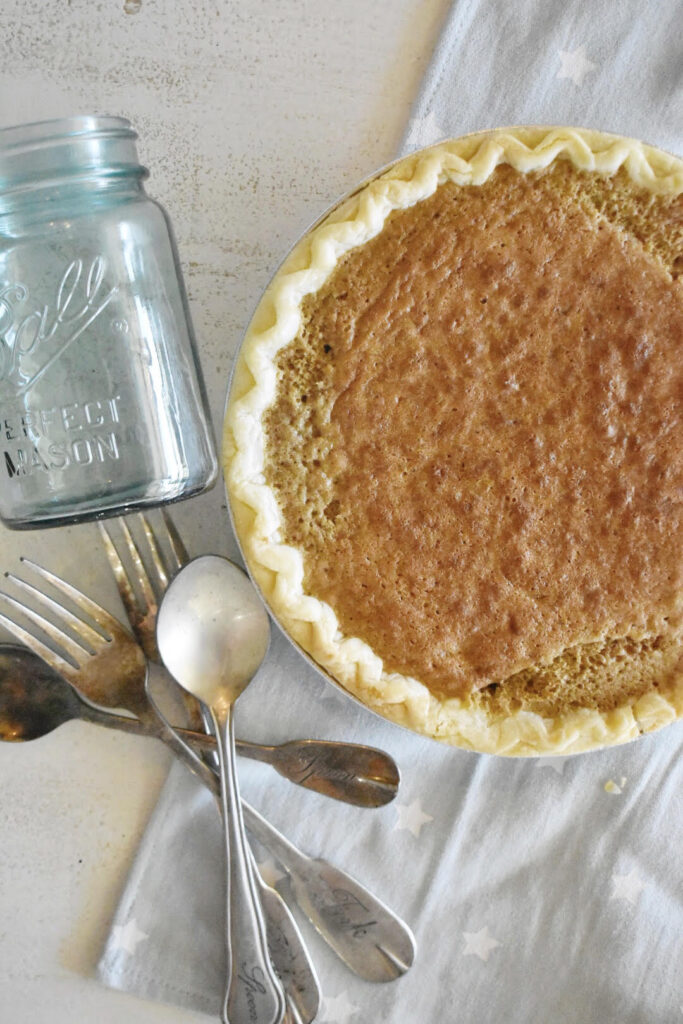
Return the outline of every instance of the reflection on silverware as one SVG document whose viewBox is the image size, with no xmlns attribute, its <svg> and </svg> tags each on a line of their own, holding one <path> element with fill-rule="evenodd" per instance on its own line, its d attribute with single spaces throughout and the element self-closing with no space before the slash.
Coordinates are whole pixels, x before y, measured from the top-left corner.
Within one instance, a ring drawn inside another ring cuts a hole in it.
<svg viewBox="0 0 683 1024">
<path fill-rule="evenodd" d="M 360 806 L 379 807 L 393 800 L 398 790 L 400 776 L 395 761 L 383 751 L 371 747 L 334 741 L 296 740 L 277 746 L 260 745 L 237 740 L 237 753 L 269 764 L 290 781 L 330 797 Z M 160 662 L 155 632 L 159 597 L 165 591 L 169 580 L 190 558 L 171 517 L 163 509 L 156 529 L 144 513 L 135 517 L 144 541 L 145 558 L 126 521 L 122 519 L 118 521 L 128 562 L 133 570 L 128 570 L 118 552 L 110 531 L 102 522 L 98 524 L 104 547 L 132 628 L 149 661 Z M 148 678 L 148 694 L 158 706 L 159 695 L 163 696 L 164 678 Z M 188 695 L 185 704 L 195 722 L 199 720 L 196 700 Z M 177 690 L 175 682 L 169 678 L 168 683 Z"/>
<path fill-rule="evenodd" d="M 79 609 L 97 628 L 34 585 L 10 573 L 4 575 L 51 615 L 50 619 L 8 594 L 0 592 L 3 601 L 32 624 L 33 630 L 23 626 L 8 615 L 0 613 L 0 623 L 92 702 L 101 706 L 126 708 L 142 721 L 151 721 L 155 717 L 145 698 L 144 684 L 147 673 L 147 661 L 141 648 L 117 619 L 66 581 L 27 559 L 20 560 L 51 585 Z M 61 653 L 51 647 L 40 638 L 41 634 L 54 643 Z"/>
</svg>

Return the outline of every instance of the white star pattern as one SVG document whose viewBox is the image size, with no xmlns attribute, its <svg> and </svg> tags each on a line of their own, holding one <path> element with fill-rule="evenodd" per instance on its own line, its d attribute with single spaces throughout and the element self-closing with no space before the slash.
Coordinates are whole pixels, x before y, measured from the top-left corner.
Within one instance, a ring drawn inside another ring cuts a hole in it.
<svg viewBox="0 0 683 1024">
<path fill-rule="evenodd" d="M 411 120 L 406 141 L 407 148 L 417 148 L 432 144 L 446 137 L 446 135 L 438 123 L 433 109 L 423 118 L 415 118 Z"/>
<path fill-rule="evenodd" d="M 645 888 L 645 884 L 639 877 L 635 869 L 634 869 L 626 875 L 613 874 L 612 879 L 613 890 L 610 899 L 621 899 L 635 905 L 641 891 Z"/>
<path fill-rule="evenodd" d="M 137 945 L 148 938 L 148 934 L 139 929 L 135 919 L 131 919 L 124 925 L 117 925 L 112 930 L 112 938 L 116 949 L 130 955 L 134 954 Z"/>
<path fill-rule="evenodd" d="M 347 992 L 343 992 L 335 997 L 323 997 L 321 1011 L 321 1020 L 322 1024 L 347 1024 L 351 1017 L 357 1012 L 358 1008 L 348 1000 Z"/>
<path fill-rule="evenodd" d="M 598 66 L 586 58 L 585 47 L 582 46 L 573 51 L 559 51 L 559 55 L 562 65 L 556 76 L 557 79 L 571 79 L 577 87 L 581 86 L 586 75 Z"/>
<path fill-rule="evenodd" d="M 266 884 L 274 888 L 276 887 L 278 882 L 287 876 L 278 866 L 273 858 L 267 858 L 263 861 L 256 862 L 260 874 Z"/>
<path fill-rule="evenodd" d="M 394 826 L 394 830 L 408 830 L 418 839 L 422 828 L 422 827 L 429 822 L 433 821 L 433 817 L 423 812 L 420 801 L 421 800 L 417 799 L 410 804 L 395 804 L 395 809 L 397 813 L 397 820 Z"/>
<path fill-rule="evenodd" d="M 463 932 L 463 938 L 465 939 L 466 945 L 462 954 L 463 956 L 472 955 L 478 956 L 482 961 L 487 962 L 491 951 L 495 948 L 502 945 L 500 942 L 489 934 L 487 925 L 479 931 L 475 933 Z"/>
<path fill-rule="evenodd" d="M 540 768 L 550 768 L 560 775 L 563 775 L 565 764 L 568 758 L 560 757 L 541 757 L 536 760 L 536 766 Z"/>
</svg>

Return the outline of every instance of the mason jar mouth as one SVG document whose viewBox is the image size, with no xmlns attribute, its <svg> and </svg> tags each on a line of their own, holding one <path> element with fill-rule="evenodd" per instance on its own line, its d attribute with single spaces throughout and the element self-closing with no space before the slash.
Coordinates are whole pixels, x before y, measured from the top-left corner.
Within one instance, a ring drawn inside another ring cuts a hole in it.
<svg viewBox="0 0 683 1024">
<path fill-rule="evenodd" d="M 116 136 L 124 138 L 136 139 L 137 135 L 130 121 L 123 117 L 104 115 L 79 115 L 73 117 L 44 120 L 0 128 L 0 151 L 22 147 L 26 147 L 48 145 L 65 136 L 76 138 L 86 136 Z"/>
<path fill-rule="evenodd" d="M 148 172 L 139 162 L 136 145 L 137 135 L 128 119 L 114 116 L 85 115 L 37 122 L 0 129 L 0 199 L 7 194 L 33 190 L 64 181 L 91 175 L 108 178 L 126 175 L 146 177 Z"/>
</svg>

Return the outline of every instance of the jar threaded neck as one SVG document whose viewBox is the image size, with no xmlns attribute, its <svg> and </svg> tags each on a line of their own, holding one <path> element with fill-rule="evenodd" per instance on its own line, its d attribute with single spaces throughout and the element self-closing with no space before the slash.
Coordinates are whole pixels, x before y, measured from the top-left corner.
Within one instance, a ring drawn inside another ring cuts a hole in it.
<svg viewBox="0 0 683 1024">
<path fill-rule="evenodd" d="M 0 207 L 19 199 L 23 193 L 30 193 L 80 179 L 114 179 L 126 176 L 145 178 L 148 172 L 139 162 L 136 145 L 137 135 L 129 121 L 123 118 L 103 116 L 81 116 L 0 129 Z"/>
</svg>

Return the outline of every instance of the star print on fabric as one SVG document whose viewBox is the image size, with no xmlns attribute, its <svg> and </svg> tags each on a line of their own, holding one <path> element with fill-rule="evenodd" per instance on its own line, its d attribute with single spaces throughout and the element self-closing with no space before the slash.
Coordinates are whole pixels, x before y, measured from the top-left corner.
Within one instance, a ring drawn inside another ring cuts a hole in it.
<svg viewBox="0 0 683 1024">
<path fill-rule="evenodd" d="M 129 955 L 134 954 L 137 945 L 148 938 L 148 934 L 139 929 L 135 920 L 131 919 L 124 925 L 118 925 L 113 928 L 112 933 L 113 942 L 117 951 L 125 952 Z"/>
<path fill-rule="evenodd" d="M 397 813 L 397 820 L 394 826 L 394 830 L 408 830 L 418 839 L 422 828 L 428 822 L 434 821 L 432 816 L 424 813 L 421 806 L 420 800 L 417 799 L 410 804 L 395 804 L 395 809 Z"/>
<path fill-rule="evenodd" d="M 321 1011 L 321 1024 L 347 1024 L 356 1013 L 358 1008 L 348 1000 L 347 992 L 343 992 L 335 997 L 323 997 Z"/>
<path fill-rule="evenodd" d="M 415 118 L 411 120 L 407 137 L 406 142 L 407 147 L 414 148 L 418 148 L 422 146 L 427 146 L 440 140 L 446 137 L 445 133 L 437 122 L 435 114 L 432 108 L 424 118 Z"/>
<path fill-rule="evenodd" d="M 626 875 L 613 874 L 612 879 L 613 890 L 610 899 L 621 899 L 635 905 L 641 891 L 645 888 L 645 884 L 639 877 L 635 869 L 634 869 Z"/>
<path fill-rule="evenodd" d="M 286 874 L 281 870 L 275 860 L 269 857 L 262 861 L 257 861 L 257 866 L 260 874 L 266 884 L 275 889 L 278 882 L 285 878 Z"/>
<path fill-rule="evenodd" d="M 626 776 L 621 776 L 618 783 L 611 779 L 606 782 L 604 786 L 605 791 L 611 794 L 621 794 L 625 787 L 627 780 Z"/>
<path fill-rule="evenodd" d="M 482 961 L 487 962 L 491 951 L 495 948 L 502 945 L 500 942 L 489 934 L 487 925 L 479 931 L 475 933 L 463 932 L 463 938 L 465 939 L 466 945 L 462 954 L 463 956 L 472 955 L 478 956 Z"/>
<path fill-rule="evenodd" d="M 563 757 L 541 757 L 536 759 L 536 766 L 540 768 L 550 768 L 560 775 L 563 775 L 565 764 L 568 759 Z"/>
<path fill-rule="evenodd" d="M 556 75 L 556 79 L 571 79 L 577 87 L 581 87 L 585 76 L 598 66 L 586 58 L 585 47 L 582 46 L 573 51 L 558 51 L 562 66 Z"/>
</svg>

